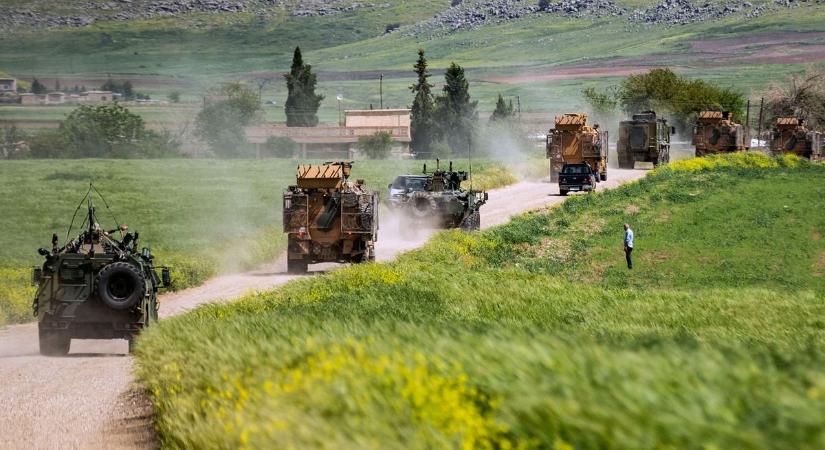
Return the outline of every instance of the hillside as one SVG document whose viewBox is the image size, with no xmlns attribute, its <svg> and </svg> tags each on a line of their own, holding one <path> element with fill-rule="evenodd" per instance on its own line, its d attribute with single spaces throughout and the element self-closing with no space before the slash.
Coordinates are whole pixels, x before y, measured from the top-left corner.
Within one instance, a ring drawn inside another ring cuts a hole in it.
<svg viewBox="0 0 825 450">
<path fill-rule="evenodd" d="M 678 71 L 736 86 L 749 94 L 806 66 L 825 62 L 825 6 L 819 2 L 692 2 L 688 0 L 564 0 L 540 9 L 537 2 L 508 0 L 467 0 L 452 8 L 448 1 L 322 2 L 297 2 L 169 0 L 162 2 L 113 2 L 71 1 L 52 8 L 50 1 L 16 2 L 3 27 L 16 38 L 0 42 L 3 69 L 22 78 L 41 77 L 50 87 L 57 78 L 66 86 L 100 84 L 109 75 L 134 81 L 138 89 L 162 98 L 172 90 L 182 91 L 191 102 L 209 86 L 228 79 L 273 80 L 263 88 L 267 98 L 282 100 L 286 93 L 279 76 L 288 68 L 292 50 L 298 44 L 319 74 L 321 91 L 327 95 L 321 115 L 334 121 L 336 93 L 344 94 L 344 107 L 365 108 L 379 101 L 376 83 L 379 74 L 385 75 L 385 106 L 408 106 L 411 69 L 417 48 L 425 48 L 436 74 L 452 60 L 466 66 L 483 111 L 491 110 L 497 93 L 523 98 L 523 111 L 583 108 L 578 92 L 586 85 L 604 86 L 627 74 L 658 66 L 672 66 Z"/>
<path fill-rule="evenodd" d="M 777 161 L 754 153 L 675 163 L 637 182 L 602 194 L 575 196 L 556 209 L 525 215 L 506 225 L 475 234 L 442 233 L 424 248 L 404 255 L 395 262 L 347 268 L 223 305 L 210 305 L 160 324 L 142 337 L 138 345 L 139 374 L 153 398 L 161 444 L 169 447 L 480 448 L 819 448 L 825 444 L 821 426 L 825 409 L 823 298 L 825 294 L 825 218 L 821 215 L 825 169 L 790 158 Z M 636 230 L 637 267 L 631 272 L 623 267 L 621 223 L 628 221 Z"/>
</svg>

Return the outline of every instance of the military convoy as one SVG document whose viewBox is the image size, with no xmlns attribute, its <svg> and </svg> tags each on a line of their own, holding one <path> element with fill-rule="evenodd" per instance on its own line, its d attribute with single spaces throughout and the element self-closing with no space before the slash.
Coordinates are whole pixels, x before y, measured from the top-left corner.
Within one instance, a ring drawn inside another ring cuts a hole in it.
<svg viewBox="0 0 825 450">
<path fill-rule="evenodd" d="M 378 193 L 366 190 L 363 180 L 349 181 L 353 163 L 349 161 L 325 162 L 321 165 L 300 165 L 297 169 L 296 185 L 290 186 L 283 195 L 283 229 L 288 235 L 287 266 L 288 272 L 297 274 L 306 273 L 309 264 L 328 262 L 348 262 L 357 263 L 375 260 L 375 243 L 378 237 L 378 214 L 379 198 Z"/>
<path fill-rule="evenodd" d="M 479 230 L 481 221 L 480 208 L 489 199 L 486 192 L 461 189 L 461 182 L 468 180 L 468 173 L 464 171 L 454 171 L 451 161 L 448 170 L 440 170 L 440 161 L 436 160 L 436 170 L 430 173 L 424 163 L 422 174 L 398 176 L 388 187 L 389 191 L 388 205 L 395 211 L 403 215 L 403 225 L 409 229 L 424 226 L 433 226 L 439 228 L 459 228 L 466 231 Z"/>
<path fill-rule="evenodd" d="M 608 147 L 608 132 L 600 129 L 597 123 L 592 127 L 587 125 L 587 114 L 581 113 L 570 113 L 555 117 L 555 127 L 548 132 L 546 140 L 546 158 L 550 159 L 551 167 L 551 181 L 558 181 L 558 176 L 564 164 L 569 163 L 586 163 L 597 173 L 601 181 L 607 180 Z"/>
<path fill-rule="evenodd" d="M 802 119 L 792 117 L 776 118 L 771 134 L 770 147 L 771 152 L 775 155 L 790 153 L 815 161 L 821 160 L 823 142 L 821 133 L 810 130 L 806 127 Z"/>
<path fill-rule="evenodd" d="M 710 154 L 734 152 L 749 149 L 749 136 L 745 127 L 738 123 L 734 122 L 732 113 L 725 111 L 701 111 L 698 115 L 692 138 L 692 143 L 695 147 L 695 156 L 700 157 Z"/>
<path fill-rule="evenodd" d="M 670 162 L 670 136 L 675 133 L 675 127 L 669 127 L 666 119 L 657 117 L 655 111 L 645 111 L 639 114 L 634 114 L 631 120 L 621 121 L 619 125 L 619 134 L 617 146 L 617 157 L 619 167 L 623 169 L 632 169 L 641 163 L 652 163 L 653 167 Z"/>
<path fill-rule="evenodd" d="M 92 187 L 84 200 L 88 201 L 85 222 L 86 229 L 64 246 L 59 247 L 57 234 L 53 235 L 51 249 L 41 248 L 37 252 L 46 258 L 44 263 L 33 270 L 32 279 L 37 288 L 32 306 L 34 315 L 38 320 L 40 353 L 49 356 L 60 356 L 69 353 L 71 339 L 127 339 L 131 353 L 135 337 L 144 329 L 158 320 L 158 305 L 157 294 L 161 286 L 168 287 L 171 281 L 168 268 L 162 268 L 161 278 L 156 274 L 152 252 L 147 248 L 139 248 L 139 232 L 129 232 L 125 224 L 106 232 L 99 224 L 92 201 Z"/>
</svg>

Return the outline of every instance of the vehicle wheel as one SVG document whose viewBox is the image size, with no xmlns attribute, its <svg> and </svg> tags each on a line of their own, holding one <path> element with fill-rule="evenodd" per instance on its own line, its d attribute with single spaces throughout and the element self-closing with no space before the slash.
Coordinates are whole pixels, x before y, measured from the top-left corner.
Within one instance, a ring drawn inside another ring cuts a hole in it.
<svg viewBox="0 0 825 450">
<path fill-rule="evenodd" d="M 607 181 L 607 174 L 605 173 L 601 173 L 600 176 L 600 180 L 603 181 Z"/>
<path fill-rule="evenodd" d="M 563 196 L 567 196 L 568 192 L 567 190 L 560 190 L 560 195 Z"/>
<path fill-rule="evenodd" d="M 426 191 L 415 191 L 410 196 L 408 203 L 410 209 L 410 213 L 415 217 L 421 219 L 430 217 L 435 214 L 438 209 L 438 206 L 435 199 L 433 198 L 432 194 Z"/>
<path fill-rule="evenodd" d="M 106 266 L 98 273 L 96 286 L 98 294 L 101 300 L 109 307 L 115 310 L 127 310 L 133 308 L 146 295 L 146 286 L 145 279 L 139 268 L 132 264 L 125 262 L 116 262 Z"/>
<path fill-rule="evenodd" d="M 39 344 L 40 354 L 46 356 L 64 356 L 69 353 L 71 338 L 62 331 L 45 329 L 38 326 L 39 338 Z"/>
<path fill-rule="evenodd" d="M 134 353 L 135 345 L 135 338 L 133 337 L 128 339 L 127 338 L 128 346 L 128 352 L 129 354 L 133 354 Z"/>
<path fill-rule="evenodd" d="M 302 260 L 288 259 L 287 264 L 288 274 L 306 274 L 308 270 L 308 264 L 306 261 Z"/>
<path fill-rule="evenodd" d="M 466 231 L 475 231 L 480 229 L 480 211 L 474 211 L 463 220 L 459 226 L 461 230 Z"/>
</svg>

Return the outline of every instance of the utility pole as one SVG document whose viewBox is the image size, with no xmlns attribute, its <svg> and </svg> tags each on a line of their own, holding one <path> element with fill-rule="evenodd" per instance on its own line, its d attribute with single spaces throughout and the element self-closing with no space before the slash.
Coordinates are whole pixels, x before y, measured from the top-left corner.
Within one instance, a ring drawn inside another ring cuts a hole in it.
<svg viewBox="0 0 825 450">
<path fill-rule="evenodd" d="M 746 128 L 748 143 L 747 147 L 749 148 L 750 147 L 751 139 L 750 134 L 751 130 L 750 119 L 750 110 L 751 102 L 749 98 L 747 102 L 746 119 Z"/>
<path fill-rule="evenodd" d="M 379 109 L 383 109 L 383 74 L 379 74 L 379 86 L 380 104 Z"/>
<path fill-rule="evenodd" d="M 763 96 L 760 100 L 759 120 L 758 125 L 758 132 L 757 141 L 760 148 L 762 147 L 761 136 L 762 131 L 763 115 L 764 98 Z"/>
<path fill-rule="evenodd" d="M 521 111 L 520 100 L 520 96 L 517 96 L 517 105 L 518 117 L 520 121 L 521 119 Z"/>
</svg>

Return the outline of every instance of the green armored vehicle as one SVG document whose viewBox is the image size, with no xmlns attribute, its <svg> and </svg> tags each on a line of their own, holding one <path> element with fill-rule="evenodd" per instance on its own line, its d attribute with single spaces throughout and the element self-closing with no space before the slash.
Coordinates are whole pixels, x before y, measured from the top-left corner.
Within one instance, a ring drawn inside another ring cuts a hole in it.
<svg viewBox="0 0 825 450">
<path fill-rule="evenodd" d="M 621 121 L 619 128 L 619 137 L 617 145 L 617 152 L 619 167 L 623 169 L 632 169 L 639 163 L 650 163 L 654 166 L 668 163 L 670 154 L 670 136 L 675 133 L 675 128 L 669 127 L 666 119 L 657 117 L 655 111 L 645 111 L 639 114 L 634 114 L 631 120 Z"/>
<path fill-rule="evenodd" d="M 389 186 L 388 204 L 390 208 L 403 214 L 404 224 L 410 227 L 430 226 L 440 228 L 459 228 L 466 231 L 479 230 L 481 221 L 480 208 L 488 200 L 488 193 L 461 189 L 461 182 L 469 179 L 466 171 L 453 171 L 451 161 L 448 170 L 440 170 L 438 159 L 435 172 L 427 173 L 426 163 L 422 174 L 398 176 Z"/>
<path fill-rule="evenodd" d="M 51 250 L 40 248 L 37 252 L 46 258 L 43 265 L 33 270 L 33 283 L 38 287 L 33 304 L 33 312 L 38 321 L 40 353 L 49 356 L 60 356 L 68 353 L 71 339 L 127 339 L 131 353 L 134 339 L 141 330 L 158 320 L 157 293 L 161 285 L 170 286 L 170 274 L 167 268 L 162 268 L 162 278 L 158 277 L 153 264 L 153 257 L 148 247 L 138 250 L 139 232 L 129 233 L 125 224 L 106 232 L 98 223 L 91 197 L 92 187 L 84 199 L 88 201 L 88 212 L 84 223 L 85 231 L 62 247 L 58 247 L 58 236 L 53 234 Z"/>
</svg>

